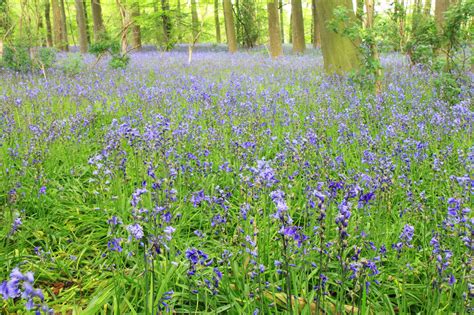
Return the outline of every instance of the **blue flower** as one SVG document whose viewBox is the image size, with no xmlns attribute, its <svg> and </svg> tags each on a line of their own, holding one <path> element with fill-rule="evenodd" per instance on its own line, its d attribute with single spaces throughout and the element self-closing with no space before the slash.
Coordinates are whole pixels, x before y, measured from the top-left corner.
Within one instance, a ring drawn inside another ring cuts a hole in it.
<svg viewBox="0 0 474 315">
<path fill-rule="evenodd" d="M 144 235 L 143 229 L 140 224 L 136 223 L 137 224 L 129 225 L 127 229 L 135 239 L 140 240 Z"/>
</svg>

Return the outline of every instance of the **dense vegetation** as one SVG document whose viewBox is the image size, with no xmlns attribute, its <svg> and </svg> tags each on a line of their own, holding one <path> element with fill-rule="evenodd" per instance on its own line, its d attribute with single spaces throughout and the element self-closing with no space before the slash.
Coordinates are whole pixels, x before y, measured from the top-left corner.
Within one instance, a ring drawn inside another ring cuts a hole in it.
<svg viewBox="0 0 474 315">
<path fill-rule="evenodd" d="M 385 70 L 382 93 L 376 95 L 348 78 L 322 75 L 322 59 L 317 50 L 302 57 L 288 55 L 275 62 L 262 53 L 197 52 L 192 65 L 188 65 L 186 52 L 145 52 L 132 55 L 129 71 L 109 69 L 105 60 L 94 66 L 94 58 L 84 61 L 85 70 L 73 75 L 62 67 L 69 57 L 62 56 L 58 64 L 45 72 L 21 73 L 5 71 L 0 79 L 0 192 L 1 216 L 0 275 L 3 312 L 13 313 L 42 306 L 59 312 L 104 313 L 188 313 L 201 312 L 243 314 L 342 312 L 368 313 L 468 313 L 472 308 L 473 288 L 472 277 L 473 225 L 472 212 L 474 147 L 473 138 L 472 86 L 469 80 L 461 82 L 455 105 L 443 100 L 441 90 L 435 88 L 439 74 L 414 66 L 398 55 L 388 55 L 381 59 Z"/>
<path fill-rule="evenodd" d="M 0 266 L 0 314 L 75 314 L 346 314 L 466 314 L 474 312 L 474 217 L 472 213 L 474 186 L 472 47 L 473 0 L 420 0 L 377 3 L 373 0 L 188 0 L 0 0 Z"/>
</svg>

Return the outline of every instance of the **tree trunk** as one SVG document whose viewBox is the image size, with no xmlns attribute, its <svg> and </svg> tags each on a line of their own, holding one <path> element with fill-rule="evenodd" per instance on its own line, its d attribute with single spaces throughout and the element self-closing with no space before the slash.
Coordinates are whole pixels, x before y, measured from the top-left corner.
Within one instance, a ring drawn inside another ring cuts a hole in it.
<svg viewBox="0 0 474 315">
<path fill-rule="evenodd" d="M 320 46 L 321 39 L 320 38 L 320 27 L 318 22 L 317 13 L 316 0 L 312 0 L 312 39 L 313 47 L 315 48 L 319 48 Z"/>
<path fill-rule="evenodd" d="M 350 19 L 356 20 L 353 9 L 352 0 L 317 0 L 317 9 L 318 18 L 321 23 L 320 34 L 321 32 L 321 42 L 325 71 L 328 73 L 336 73 L 340 74 L 359 69 L 360 63 L 358 47 L 358 43 L 354 43 L 347 37 L 337 33 L 328 28 L 327 23 L 334 19 L 333 11 L 338 6 L 342 6 L 346 8 Z"/>
<path fill-rule="evenodd" d="M 87 4 L 86 0 L 82 0 L 83 4 L 85 20 L 86 28 L 87 43 L 90 44 L 91 42 L 90 32 L 89 27 L 88 12 L 87 8 Z"/>
<path fill-rule="evenodd" d="M 191 6 L 192 24 L 192 28 L 193 42 L 196 42 L 198 38 L 197 38 L 199 34 L 199 22 L 197 10 L 197 5 L 196 0 L 191 0 Z"/>
<path fill-rule="evenodd" d="M 277 0 L 267 0 L 268 24 L 269 37 L 270 47 L 270 54 L 273 59 L 277 58 L 283 54 L 281 41 L 280 34 L 280 29 L 278 13 L 278 4 Z"/>
<path fill-rule="evenodd" d="M 53 32 L 54 46 L 59 49 L 63 51 L 62 34 L 62 33 L 61 10 L 59 2 L 61 0 L 52 0 L 51 2 L 53 17 Z"/>
<path fill-rule="evenodd" d="M 78 28 L 79 40 L 80 52 L 82 53 L 86 53 L 88 49 L 87 35 L 86 28 L 85 11 L 83 5 L 83 1 L 81 0 L 75 0 L 76 10 L 76 17 Z"/>
<path fill-rule="evenodd" d="M 93 22 L 94 42 L 98 42 L 104 39 L 106 34 L 105 33 L 105 27 L 103 23 L 101 6 L 100 1 L 101 0 L 91 0 L 91 7 Z"/>
<path fill-rule="evenodd" d="M 281 38 L 283 44 L 285 42 L 284 31 L 284 15 L 283 4 L 283 0 L 279 0 L 279 12 L 280 26 Z"/>
<path fill-rule="evenodd" d="M 121 0 L 116 0 L 116 3 L 119 9 L 122 25 L 120 39 L 121 37 L 121 54 L 124 55 L 127 53 L 128 49 L 128 43 L 127 38 L 129 25 L 129 15 L 126 9 L 122 3 L 121 4 Z"/>
<path fill-rule="evenodd" d="M 301 0 L 291 0 L 292 9 L 292 19 L 291 23 L 293 24 L 292 30 L 293 44 L 293 52 L 299 54 L 304 53 L 305 47 L 304 28 L 303 13 Z"/>
<path fill-rule="evenodd" d="M 288 41 L 291 45 L 292 44 L 293 38 L 293 33 L 292 29 L 293 27 L 292 22 L 293 18 L 292 16 L 292 12 L 290 12 L 290 19 L 289 28 L 288 35 L 289 33 Z M 280 27 L 284 27 L 282 24 Z"/>
<path fill-rule="evenodd" d="M 219 0 L 214 0 L 214 15 L 215 25 L 216 37 L 216 41 L 217 43 L 221 43 L 221 34 L 219 16 Z"/>
<path fill-rule="evenodd" d="M 141 39 L 141 31 L 140 26 L 138 22 L 140 15 L 140 11 L 139 2 L 136 0 L 132 3 L 131 12 L 131 16 L 133 24 L 131 25 L 132 31 L 132 42 L 133 48 L 137 50 L 141 50 L 142 46 Z"/>
<path fill-rule="evenodd" d="M 46 33 L 47 47 L 53 47 L 53 42 L 52 29 L 50 13 L 50 1 L 48 0 L 45 3 L 44 11 L 46 27 Z"/>
<path fill-rule="evenodd" d="M 68 45 L 67 24 L 64 0 L 59 0 L 60 10 L 60 15 L 61 21 L 60 19 L 61 27 L 61 36 L 62 48 L 60 48 L 64 51 L 68 51 L 69 49 Z"/>
<path fill-rule="evenodd" d="M 436 0 L 435 3 L 435 19 L 437 30 L 440 35 L 443 30 L 445 22 L 445 16 L 444 16 L 446 12 L 449 8 L 450 2 L 449 0 Z"/>
<path fill-rule="evenodd" d="M 227 40 L 228 48 L 230 53 L 235 53 L 237 50 L 237 43 L 236 34 L 233 15 L 232 4 L 231 0 L 224 0 L 223 3 L 225 26 Z"/>
<path fill-rule="evenodd" d="M 161 0 L 161 4 L 162 12 L 161 16 L 162 18 L 162 24 L 164 37 L 165 47 L 166 50 L 170 50 L 172 48 L 171 43 L 171 35 L 172 27 L 170 17 L 170 9 L 169 0 Z"/>
</svg>

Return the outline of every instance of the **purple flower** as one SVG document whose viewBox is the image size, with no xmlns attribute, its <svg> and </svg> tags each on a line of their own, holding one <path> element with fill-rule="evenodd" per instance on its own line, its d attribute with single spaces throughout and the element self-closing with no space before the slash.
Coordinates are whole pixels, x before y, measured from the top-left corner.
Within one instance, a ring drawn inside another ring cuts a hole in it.
<svg viewBox="0 0 474 315">
<path fill-rule="evenodd" d="M 122 252 L 122 248 L 120 244 L 122 239 L 120 238 L 112 238 L 108 243 L 107 245 L 109 250 L 112 251 Z"/>
<path fill-rule="evenodd" d="M 22 224 L 22 221 L 20 217 L 18 217 L 13 221 L 9 234 L 10 236 L 16 233 L 18 229 Z"/>
<path fill-rule="evenodd" d="M 139 225 L 141 224 L 135 223 L 137 224 L 130 225 L 126 228 L 135 239 L 140 240 L 144 235 L 143 228 Z"/>
<path fill-rule="evenodd" d="M 399 237 L 400 239 L 401 240 L 407 244 L 410 244 L 414 235 L 414 227 L 408 224 L 406 224 L 403 229 Z"/>
<path fill-rule="evenodd" d="M 42 186 L 39 190 L 38 195 L 45 195 L 46 193 L 46 186 Z"/>
<path fill-rule="evenodd" d="M 166 228 L 165 226 L 164 232 L 167 239 L 167 240 L 171 240 L 172 239 L 172 235 L 176 230 L 175 228 L 171 226 L 167 226 Z"/>
</svg>

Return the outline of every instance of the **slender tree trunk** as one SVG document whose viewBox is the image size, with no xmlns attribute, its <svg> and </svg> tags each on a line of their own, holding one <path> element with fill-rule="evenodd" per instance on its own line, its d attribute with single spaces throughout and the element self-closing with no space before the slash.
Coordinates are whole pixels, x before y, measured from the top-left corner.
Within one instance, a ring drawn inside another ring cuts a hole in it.
<svg viewBox="0 0 474 315">
<path fill-rule="evenodd" d="M 291 23 L 293 24 L 292 30 L 293 34 L 292 33 L 293 41 L 293 52 L 299 54 L 304 53 L 305 47 L 304 28 L 303 13 L 301 0 L 291 0 L 292 10 L 292 19 Z"/>
<path fill-rule="evenodd" d="M 87 35 L 86 28 L 85 12 L 82 0 L 75 0 L 76 10 L 76 18 L 78 27 L 79 41 L 80 52 L 82 53 L 86 53 L 88 49 Z"/>
<path fill-rule="evenodd" d="M 60 48 L 64 51 L 69 51 L 68 42 L 67 27 L 67 23 L 65 9 L 65 5 L 64 0 L 59 0 L 60 9 L 61 27 L 61 36 L 62 48 Z"/>
<path fill-rule="evenodd" d="M 312 39 L 313 47 L 315 48 L 319 48 L 321 40 L 320 35 L 320 30 L 319 21 L 317 17 L 317 13 L 316 0 L 312 0 Z"/>
<path fill-rule="evenodd" d="M 127 42 L 128 29 L 130 25 L 129 21 L 129 15 L 125 7 L 121 2 L 121 0 L 116 0 L 116 3 L 119 9 L 122 24 L 121 35 L 121 54 L 124 55 L 127 53 L 128 49 L 128 40 Z"/>
<path fill-rule="evenodd" d="M 334 32 L 328 27 L 327 23 L 334 19 L 334 9 L 338 6 L 342 6 L 346 8 L 350 19 L 356 21 L 351 0 L 317 0 L 317 8 L 318 18 L 321 23 L 320 33 L 321 31 L 321 42 L 325 71 L 329 73 L 335 73 L 342 74 L 350 71 L 359 69 L 360 63 L 358 47 L 358 43 L 354 43 L 347 37 Z"/>
<path fill-rule="evenodd" d="M 85 20 L 86 28 L 87 43 L 90 44 L 91 42 L 90 32 L 89 27 L 89 22 L 88 15 L 87 4 L 86 0 L 82 0 L 83 4 Z"/>
<path fill-rule="evenodd" d="M 270 49 L 270 54 L 273 59 L 277 58 L 283 54 L 281 41 L 280 34 L 280 29 L 278 13 L 278 4 L 277 0 L 267 0 L 268 24 L 269 35 Z"/>
<path fill-rule="evenodd" d="M 223 0 L 223 4 L 224 16 L 226 33 L 228 48 L 230 53 L 235 53 L 237 50 L 237 43 L 235 27 L 231 0 Z"/>
<path fill-rule="evenodd" d="M 170 50 L 172 48 L 171 45 L 171 35 L 172 27 L 170 17 L 170 9 L 169 0 L 161 0 L 161 4 L 162 12 L 161 16 L 162 18 L 162 24 L 164 36 L 165 48 L 166 50 Z"/>
<path fill-rule="evenodd" d="M 103 23 L 102 12 L 100 1 L 101 0 L 91 0 L 91 9 L 92 13 L 93 23 L 94 41 L 96 42 L 100 41 L 105 38 L 105 27 Z"/>
<path fill-rule="evenodd" d="M 191 6 L 192 24 L 192 29 L 193 41 L 197 40 L 197 39 L 199 32 L 199 22 L 197 10 L 197 5 L 196 0 L 191 0 Z"/>
<path fill-rule="evenodd" d="M 53 15 L 53 32 L 54 46 L 59 49 L 62 49 L 63 45 L 62 40 L 62 32 L 61 27 L 62 29 L 61 16 L 61 10 L 59 2 L 61 0 L 51 0 L 52 11 Z"/>
<path fill-rule="evenodd" d="M 219 16 L 219 0 L 214 0 L 214 15 L 215 25 L 216 37 L 216 41 L 217 43 L 221 43 L 221 34 Z"/>
<path fill-rule="evenodd" d="M 131 12 L 131 16 L 133 24 L 131 25 L 132 33 L 132 42 L 133 48 L 137 50 L 141 50 L 142 46 L 141 39 L 141 30 L 138 21 L 140 17 L 140 11 L 139 2 L 136 0 L 132 3 Z"/>
<path fill-rule="evenodd" d="M 288 41 L 291 45 L 293 41 L 293 30 L 292 32 L 293 26 L 292 21 L 293 19 L 292 12 L 290 12 L 290 19 L 288 35 L 289 36 Z M 279 26 L 282 27 L 284 26 Z"/>
<path fill-rule="evenodd" d="M 50 13 L 50 1 L 48 0 L 46 0 L 44 8 L 45 21 L 46 25 L 46 33 L 47 47 L 53 47 L 53 42 L 52 29 Z"/>
<path fill-rule="evenodd" d="M 281 38 L 283 44 L 285 42 L 284 29 L 284 15 L 283 4 L 283 0 L 279 0 L 279 12 L 280 26 Z"/>
</svg>

